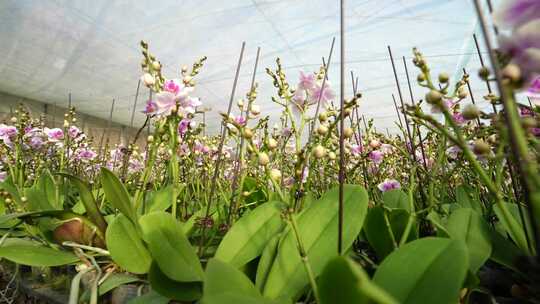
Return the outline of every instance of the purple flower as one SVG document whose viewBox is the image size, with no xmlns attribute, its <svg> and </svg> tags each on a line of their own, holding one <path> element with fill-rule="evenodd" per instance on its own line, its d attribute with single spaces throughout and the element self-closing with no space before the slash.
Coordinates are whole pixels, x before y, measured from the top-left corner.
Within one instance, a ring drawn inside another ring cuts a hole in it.
<svg viewBox="0 0 540 304">
<path fill-rule="evenodd" d="M 179 122 L 178 127 L 178 134 L 182 137 L 185 135 L 190 125 L 190 120 L 188 119 L 183 119 Z"/>
<path fill-rule="evenodd" d="M 169 79 L 171 80 L 166 80 L 164 84 L 163 89 L 168 92 L 174 93 L 175 95 L 179 93 L 181 87 L 180 86 L 180 81 L 177 79 Z"/>
<path fill-rule="evenodd" d="M 68 131 L 68 134 L 70 138 L 76 138 L 81 132 L 81 131 L 78 127 L 74 126 L 71 126 Z"/>
<path fill-rule="evenodd" d="M 396 189 L 400 189 L 401 187 L 400 183 L 397 180 L 393 179 L 385 179 L 384 181 L 377 186 L 380 191 L 384 192 Z"/>
<path fill-rule="evenodd" d="M 234 118 L 235 123 L 239 125 L 240 126 L 244 126 L 246 123 L 246 119 L 240 115 L 239 115 Z"/>
<path fill-rule="evenodd" d="M 532 81 L 526 93 L 526 95 L 532 98 L 540 98 L 540 76 L 536 76 Z"/>
<path fill-rule="evenodd" d="M 310 91 L 311 95 L 310 98 L 311 98 L 310 102 L 312 103 L 316 103 L 319 101 L 319 97 L 321 102 L 323 102 L 327 103 L 335 99 L 335 94 L 333 90 L 331 89 L 330 84 L 327 80 L 327 82 L 325 82 L 324 90 L 321 85 L 316 84 L 314 88 Z"/>
<path fill-rule="evenodd" d="M 76 159 L 85 162 L 87 162 L 95 159 L 97 155 L 94 151 L 88 149 L 84 149 L 77 152 Z"/>
<path fill-rule="evenodd" d="M 282 132 L 281 132 L 283 136 L 287 137 L 291 135 L 292 133 L 291 129 L 287 127 L 286 127 L 282 129 Z"/>
<path fill-rule="evenodd" d="M 375 150 L 370 152 L 368 158 L 376 164 L 380 164 L 383 160 L 384 156 L 384 153 L 378 150 Z"/>
<path fill-rule="evenodd" d="M 63 130 L 59 128 L 55 128 L 49 129 L 50 128 L 45 128 L 44 131 L 47 136 L 48 136 L 48 140 L 51 142 L 58 142 L 64 139 L 64 135 Z"/>
<path fill-rule="evenodd" d="M 457 146 L 450 146 L 446 151 L 447 156 L 451 159 L 457 159 L 459 154 L 462 150 Z"/>
<path fill-rule="evenodd" d="M 156 94 L 155 102 L 156 108 L 155 114 L 158 115 L 169 116 L 173 110 L 176 110 L 177 103 L 176 102 L 176 95 L 173 93 L 167 91 L 163 91 Z"/>
<path fill-rule="evenodd" d="M 506 0 L 504 4 L 495 12 L 494 17 L 495 21 L 498 26 L 507 27 L 512 27 L 519 26 L 529 21 L 540 17 L 540 1 L 536 0 Z"/>
<path fill-rule="evenodd" d="M 444 99 L 443 101 L 443 105 L 446 109 L 451 110 L 457 105 L 457 102 L 451 99 Z M 436 105 L 431 107 L 431 112 L 434 113 L 441 113 L 440 107 Z"/>
<path fill-rule="evenodd" d="M 511 63 L 513 63 L 520 67 L 522 77 L 526 83 L 532 82 L 534 78 L 539 76 L 540 72 L 540 29 L 540 17 L 523 25 L 518 28 L 514 29 L 511 35 L 504 36 L 500 35 L 500 50 L 511 57 Z"/>
<path fill-rule="evenodd" d="M 0 171 L 0 182 L 4 183 L 3 182 L 7 179 L 7 172 L 3 171 Z"/>
<path fill-rule="evenodd" d="M 361 154 L 363 150 L 362 146 L 361 145 L 353 144 L 351 146 L 351 153 L 353 156 L 357 156 Z"/>
<path fill-rule="evenodd" d="M 310 89 L 314 88 L 315 84 L 316 81 L 315 76 L 313 73 L 309 73 L 307 74 L 302 71 L 300 71 L 299 81 L 298 86 L 299 89 L 308 90 L 312 90 Z"/>
<path fill-rule="evenodd" d="M 18 132 L 16 128 L 16 127 L 3 124 L 0 124 L 0 140 L 2 140 L 7 146 L 11 148 L 12 146 L 12 138 L 16 136 Z"/>
<path fill-rule="evenodd" d="M 533 116 L 534 113 L 533 112 L 531 109 L 525 107 L 521 107 L 520 110 L 520 116 L 524 117 L 528 117 Z"/>
<path fill-rule="evenodd" d="M 34 136 L 33 138 L 32 136 L 29 142 L 30 147 L 35 150 L 39 149 L 43 146 L 44 142 L 42 138 L 43 137 L 38 136 Z"/>
<path fill-rule="evenodd" d="M 142 112 L 148 115 L 154 115 L 157 110 L 157 105 L 154 101 L 150 100 L 148 100 L 145 107 L 145 110 Z"/>
<path fill-rule="evenodd" d="M 536 137 L 540 137 L 540 128 L 533 127 L 535 128 L 530 128 L 530 132 Z"/>
<path fill-rule="evenodd" d="M 143 170 L 144 168 L 144 164 L 140 161 L 136 159 L 130 159 L 129 162 L 128 167 L 128 171 L 131 173 L 139 172 Z"/>
<path fill-rule="evenodd" d="M 460 112 L 456 112 L 452 114 L 452 118 L 456 124 L 461 125 L 465 124 L 466 122 L 466 120 Z"/>
</svg>

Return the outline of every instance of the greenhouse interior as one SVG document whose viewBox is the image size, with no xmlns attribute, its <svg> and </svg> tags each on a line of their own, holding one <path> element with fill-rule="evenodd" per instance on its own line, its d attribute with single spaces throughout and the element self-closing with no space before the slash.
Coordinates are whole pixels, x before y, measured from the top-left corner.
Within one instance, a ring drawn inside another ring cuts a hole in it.
<svg viewBox="0 0 540 304">
<path fill-rule="evenodd" d="M 0 15 L 0 304 L 40 303 L 221 304 L 540 304 L 540 0 L 161 0 L 157 1 L 1 0 Z"/>
</svg>

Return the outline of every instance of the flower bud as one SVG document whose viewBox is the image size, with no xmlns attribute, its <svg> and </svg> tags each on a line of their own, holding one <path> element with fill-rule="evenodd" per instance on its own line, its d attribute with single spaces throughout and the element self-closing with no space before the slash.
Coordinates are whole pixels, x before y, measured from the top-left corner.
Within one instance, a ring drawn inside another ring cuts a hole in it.
<svg viewBox="0 0 540 304">
<path fill-rule="evenodd" d="M 251 139 L 253 136 L 253 131 L 249 128 L 245 128 L 242 133 L 244 138 L 247 139 Z"/>
<path fill-rule="evenodd" d="M 480 139 L 474 142 L 473 148 L 473 152 L 478 155 L 484 155 L 490 152 L 491 149 L 489 145 L 484 141 Z"/>
<path fill-rule="evenodd" d="M 278 143 L 275 139 L 271 138 L 269 138 L 267 144 L 269 148 L 273 150 L 274 149 L 277 147 Z"/>
<path fill-rule="evenodd" d="M 317 129 L 317 133 L 320 135 L 324 135 L 327 134 L 328 130 L 328 128 L 324 125 L 319 125 Z"/>
<path fill-rule="evenodd" d="M 521 71 L 519 67 L 515 64 L 510 63 L 502 70 L 502 74 L 503 78 L 509 79 L 512 83 L 516 83 L 520 81 L 521 77 Z"/>
<path fill-rule="evenodd" d="M 270 160 L 268 155 L 264 152 L 260 152 L 258 156 L 258 161 L 259 165 L 266 166 L 269 162 Z"/>
<path fill-rule="evenodd" d="M 474 105 L 472 104 L 467 104 L 462 111 L 463 118 L 467 120 L 471 120 L 475 119 L 479 117 L 480 113 L 479 109 Z"/>
<path fill-rule="evenodd" d="M 155 84 L 155 77 L 148 73 L 145 73 L 143 76 L 143 81 L 146 86 L 149 87 Z"/>
<path fill-rule="evenodd" d="M 152 66 L 153 69 L 155 70 L 159 70 L 161 67 L 160 63 L 157 61 L 153 61 Z"/>
<path fill-rule="evenodd" d="M 150 134 L 147 138 L 147 142 L 150 143 L 152 143 L 154 141 L 154 137 L 151 135 Z"/>
<path fill-rule="evenodd" d="M 424 74 L 420 73 L 422 74 L 418 74 L 417 79 L 418 82 L 421 83 L 425 81 L 425 77 Z"/>
<path fill-rule="evenodd" d="M 271 179 L 277 182 L 280 181 L 281 177 L 281 171 L 277 169 L 271 169 L 269 174 Z"/>
<path fill-rule="evenodd" d="M 439 91 L 435 90 L 431 90 L 425 97 L 427 102 L 430 104 L 435 104 L 439 103 L 442 99 L 442 95 Z"/>
<path fill-rule="evenodd" d="M 522 121 L 522 124 L 523 128 L 527 129 L 536 127 L 537 125 L 536 120 L 534 118 L 530 117 L 523 117 L 521 123 Z"/>
<path fill-rule="evenodd" d="M 328 118 L 326 112 L 322 112 L 324 113 L 320 113 L 318 116 L 319 121 L 322 122 L 326 121 Z"/>
<path fill-rule="evenodd" d="M 188 67 L 186 66 L 182 66 L 181 70 L 182 74 L 186 73 L 188 71 Z"/>
<path fill-rule="evenodd" d="M 487 80 L 490 74 L 490 70 L 487 68 L 486 67 L 482 67 L 479 71 L 479 77 L 484 80 Z"/>
<path fill-rule="evenodd" d="M 448 74 L 443 72 L 444 73 L 440 73 L 438 77 L 440 83 L 447 83 L 449 80 L 449 76 Z"/>
<path fill-rule="evenodd" d="M 12 117 L 10 121 L 13 123 L 16 123 L 17 122 L 17 118 L 16 117 Z"/>
<path fill-rule="evenodd" d="M 69 127 L 69 122 L 66 120 L 64 120 L 63 125 L 64 129 L 65 128 Z"/>
<path fill-rule="evenodd" d="M 353 134 L 354 133 L 352 128 L 348 128 L 350 127 L 346 128 L 343 130 L 344 134 L 345 139 L 346 138 L 350 138 Z"/>
<path fill-rule="evenodd" d="M 369 144 L 371 148 L 376 149 L 381 145 L 380 141 L 379 141 L 375 139 L 374 139 L 370 141 Z"/>
<path fill-rule="evenodd" d="M 237 106 L 240 108 L 243 108 L 244 104 L 244 100 L 243 99 L 239 99 L 237 102 Z"/>
<path fill-rule="evenodd" d="M 461 99 L 463 99 L 467 97 L 468 96 L 468 92 L 465 89 L 461 88 L 458 91 L 458 97 Z"/>
<path fill-rule="evenodd" d="M 255 116 L 260 114 L 260 106 L 258 105 L 252 105 L 250 110 L 251 114 L 255 115 Z"/>
<path fill-rule="evenodd" d="M 320 159 L 326 155 L 326 150 L 322 145 L 318 145 L 313 149 L 312 153 L 315 158 Z"/>
<path fill-rule="evenodd" d="M 328 157 L 332 160 L 335 160 L 336 158 L 336 154 L 332 151 L 328 153 Z"/>
</svg>

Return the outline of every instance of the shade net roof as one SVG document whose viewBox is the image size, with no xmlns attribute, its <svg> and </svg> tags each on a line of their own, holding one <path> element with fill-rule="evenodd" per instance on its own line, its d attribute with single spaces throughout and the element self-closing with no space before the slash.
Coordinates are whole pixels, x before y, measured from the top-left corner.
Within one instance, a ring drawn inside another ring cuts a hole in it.
<svg viewBox="0 0 540 304">
<path fill-rule="evenodd" d="M 182 65 L 190 65 L 203 55 L 209 57 L 197 80 L 196 94 L 212 111 L 206 115 L 210 131 L 219 128 L 219 111 L 226 111 L 242 41 L 247 42 L 235 99 L 243 97 L 249 89 L 257 47 L 261 47 L 261 57 L 256 75 L 259 91 L 257 102 L 261 107 L 263 115 L 269 114 L 275 121 L 282 109 L 269 99 L 277 93 L 263 68 L 275 66 L 275 57 L 280 57 L 290 82 L 295 83 L 300 71 L 316 71 L 328 55 L 332 39 L 336 36 L 336 44 L 329 69 L 329 81 L 339 97 L 339 1 L 323 0 L 205 0 L 117 1 L 105 0 L 50 0 L 36 1 L 2 0 L 0 6 L 0 91 L 62 106 L 67 106 L 69 91 L 78 112 L 108 118 L 112 98 L 117 99 L 112 121 L 129 124 L 138 80 L 141 75 L 139 41 L 143 39 L 149 43 L 151 52 L 163 63 L 165 77 L 176 78 Z M 426 92 L 415 83 L 417 71 L 410 61 L 412 47 L 416 46 L 425 54 L 434 73 L 445 71 L 460 78 L 463 66 L 472 72 L 472 87 L 481 94 L 486 87 L 476 76 L 479 62 L 471 35 L 478 31 L 473 3 L 468 0 L 347 0 L 346 5 L 346 36 L 345 59 L 347 97 L 352 95 L 350 70 L 359 78 L 359 90 L 363 93 L 361 115 L 374 119 L 376 128 L 395 130 L 396 114 L 391 94 L 398 96 L 387 47 L 392 47 L 404 100 L 410 102 L 402 56 L 407 58 L 415 99 L 421 98 Z M 142 124 L 145 115 L 141 113 L 149 91 L 143 88 L 138 102 L 135 126 Z"/>
</svg>

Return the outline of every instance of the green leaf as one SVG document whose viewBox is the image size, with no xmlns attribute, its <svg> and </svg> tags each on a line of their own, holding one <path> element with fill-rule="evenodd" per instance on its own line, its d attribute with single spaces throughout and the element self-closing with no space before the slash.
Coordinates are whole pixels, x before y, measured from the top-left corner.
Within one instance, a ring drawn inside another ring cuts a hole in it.
<svg viewBox="0 0 540 304">
<path fill-rule="evenodd" d="M 148 273 L 152 260 L 151 256 L 144 243 L 137 229 L 130 220 L 122 214 L 120 214 L 112 221 L 107 230 L 106 237 L 107 246 L 113 260 L 121 267 L 133 273 L 140 274 Z"/>
<path fill-rule="evenodd" d="M 170 302 L 168 298 L 163 296 L 156 292 L 152 290 L 149 291 L 141 296 L 140 296 L 129 301 L 128 302 L 127 304 L 166 304 Z"/>
<path fill-rule="evenodd" d="M 263 251 L 260 259 L 258 265 L 256 275 L 256 286 L 261 292 L 265 284 L 266 284 L 267 278 L 278 252 L 278 247 L 279 241 L 282 236 L 282 232 L 273 236 L 265 247 Z"/>
<path fill-rule="evenodd" d="M 453 304 L 458 303 L 459 293 L 466 276 L 468 268 L 468 259 L 467 250 L 463 242 L 444 238 L 427 237 L 407 244 L 390 254 L 379 266 L 373 278 L 374 282 L 403 304 L 431 303 L 444 304 Z"/>
<path fill-rule="evenodd" d="M 410 211 L 409 199 L 407 194 L 401 190 L 397 189 L 393 190 L 383 192 L 382 197 L 385 206 L 389 208 L 402 209 L 406 210 L 410 212 L 411 210 Z"/>
<path fill-rule="evenodd" d="M 509 268 L 517 271 L 516 264 L 517 259 L 521 256 L 525 255 L 517 246 L 505 237 L 503 236 L 494 229 L 490 229 L 489 232 L 492 246 L 491 259 L 496 262 Z"/>
<path fill-rule="evenodd" d="M 56 198 L 57 185 L 49 170 L 45 170 L 41 175 L 37 182 L 37 186 L 51 206 L 55 209 L 62 209 L 63 205 L 63 200 L 57 201 Z"/>
<path fill-rule="evenodd" d="M 6 239 L 0 248 L 0 257 L 19 264 L 31 266 L 46 267 L 60 266 L 77 262 L 79 259 L 76 255 L 70 252 L 58 250 L 48 247 L 41 246 L 40 244 L 32 241 L 19 239 Z"/>
<path fill-rule="evenodd" d="M 467 208 L 471 208 L 478 212 L 482 213 L 482 206 L 478 194 L 475 189 L 470 186 L 466 185 L 461 185 L 456 188 L 456 202 L 462 207 Z"/>
<path fill-rule="evenodd" d="M 127 274 L 119 273 L 112 273 L 98 288 L 98 293 L 100 296 L 105 294 L 110 291 L 122 285 L 140 281 L 138 278 Z M 87 289 L 81 296 L 79 302 L 87 302 L 90 298 L 90 291 Z"/>
<path fill-rule="evenodd" d="M 218 247 L 215 257 L 236 267 L 241 267 L 261 254 L 263 250 L 271 238 L 284 228 L 284 222 L 281 218 L 281 211 L 279 207 L 280 202 L 269 202 L 263 204 L 256 208 L 247 215 L 238 220 L 227 233 Z"/>
<path fill-rule="evenodd" d="M 208 263 L 206 271 L 203 297 L 202 304 L 247 304 L 278 303 L 267 299 L 264 299 L 260 293 L 253 284 L 241 271 L 230 265 L 213 257 Z"/>
<path fill-rule="evenodd" d="M 447 237 L 450 235 L 449 234 L 441 218 L 437 212 L 433 211 L 431 211 L 426 218 L 427 219 L 435 226 L 437 232 L 437 236 L 443 237 Z"/>
<path fill-rule="evenodd" d="M 520 221 L 509 212 L 509 217 L 505 217 L 503 211 L 499 205 L 495 204 L 492 208 L 500 221 L 501 224 L 504 229 L 521 250 L 528 253 L 527 243 L 524 230 L 522 225 L 519 225 Z M 507 204 L 506 208 L 510 211 L 509 204 L 503 202 L 503 204 Z"/>
<path fill-rule="evenodd" d="M 380 304 L 397 304 L 398 302 L 389 295 L 382 289 L 372 282 L 362 268 L 349 259 L 341 256 L 335 258 L 329 262 L 323 271 L 318 281 L 319 289 L 320 304 L 348 303 L 363 304 L 379 303 Z"/>
<path fill-rule="evenodd" d="M 51 206 L 48 201 L 42 192 L 38 189 L 37 185 L 34 185 L 34 186 L 26 190 L 26 195 L 28 202 L 28 210 L 31 211 L 35 211 L 52 210 L 56 209 Z"/>
<path fill-rule="evenodd" d="M 298 217 L 298 232 L 307 254 L 312 269 L 315 276 L 320 274 L 327 262 L 337 255 L 338 213 L 338 186 L 323 195 L 321 199 L 315 202 Z M 291 299 L 299 295 L 308 282 L 308 278 L 303 263 L 299 254 L 296 239 L 291 229 L 284 234 L 279 246 L 278 254 L 268 276 L 263 292 L 264 296 L 273 299 L 280 297 Z M 343 236 L 343 247 L 346 251 L 360 232 L 367 212 L 368 199 L 366 191 L 362 187 L 354 185 L 345 185 L 344 194 L 344 208 L 343 213 L 344 217 Z"/>
<path fill-rule="evenodd" d="M 105 195 L 110 204 L 117 209 L 130 219 L 133 223 L 137 225 L 137 217 L 129 194 L 126 189 L 122 183 L 115 175 L 115 174 L 104 167 L 101 167 L 101 182 Z"/>
<path fill-rule="evenodd" d="M 368 241 L 375 251 L 380 260 L 384 259 L 389 254 L 394 250 L 394 241 L 393 241 L 385 219 L 385 211 L 387 214 L 388 222 L 392 230 L 396 245 L 399 244 L 410 216 L 406 210 L 400 209 L 394 209 L 390 211 L 386 211 L 382 206 L 377 206 L 369 210 L 364 227 L 365 234 Z M 417 236 L 417 229 L 412 227 L 407 240 L 414 240 Z M 413 221 L 413 227 L 416 227 L 416 225 Z"/>
<path fill-rule="evenodd" d="M 173 199 L 173 185 L 169 185 L 157 191 L 151 193 L 147 202 L 145 209 L 145 213 L 149 213 L 157 211 L 164 211 L 168 209 L 172 205 Z M 139 212 L 142 215 L 142 207 L 141 205 Z"/>
<path fill-rule="evenodd" d="M 469 255 L 469 268 L 473 274 L 485 263 L 491 254 L 492 248 L 489 233 L 489 227 L 480 214 L 469 208 L 460 208 L 451 213 L 449 219 L 447 229 L 451 238 L 454 239 L 464 241 L 467 247 Z"/>
<path fill-rule="evenodd" d="M 148 279 L 151 285 L 152 289 L 159 293 L 161 295 L 168 298 L 180 301 L 194 301 L 199 299 L 202 295 L 202 282 L 179 282 L 171 280 L 168 276 L 164 274 L 156 263 L 152 263 L 148 275 Z"/>
<path fill-rule="evenodd" d="M 171 214 L 163 212 L 155 212 L 140 217 L 140 223 L 143 234 L 143 238 L 148 245 L 152 256 L 163 273 L 173 280 L 181 282 L 203 281 L 203 271 L 198 257 L 194 249 L 189 242 L 182 229 L 182 224 L 175 219 Z"/>
<path fill-rule="evenodd" d="M 107 224 L 102 214 L 101 213 L 92 193 L 84 181 L 83 181 L 77 177 L 67 174 L 61 174 L 61 176 L 67 177 L 69 181 L 76 186 L 79 191 L 79 196 L 82 203 L 91 221 L 99 228 L 102 233 L 106 233 L 105 232 L 107 228 Z"/>
</svg>

